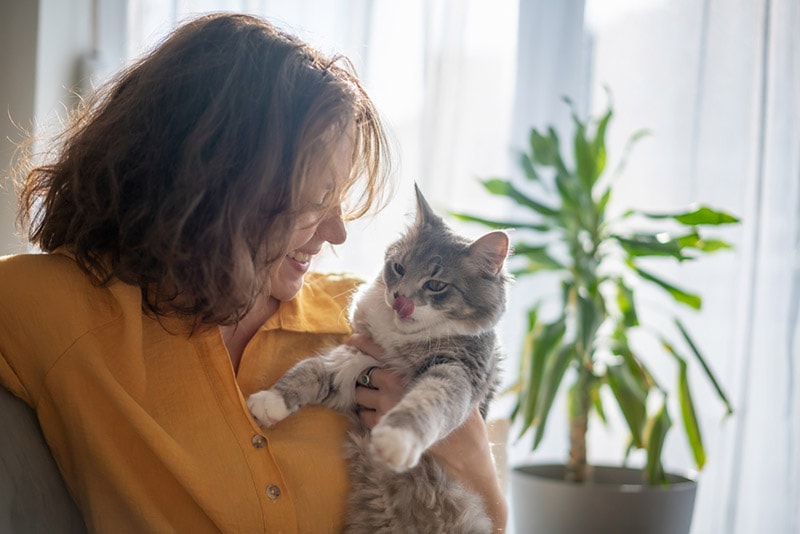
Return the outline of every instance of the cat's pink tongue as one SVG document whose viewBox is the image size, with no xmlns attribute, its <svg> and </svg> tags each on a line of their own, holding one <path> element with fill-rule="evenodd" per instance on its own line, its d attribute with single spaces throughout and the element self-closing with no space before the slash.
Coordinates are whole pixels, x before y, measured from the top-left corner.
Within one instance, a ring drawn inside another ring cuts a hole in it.
<svg viewBox="0 0 800 534">
<path fill-rule="evenodd" d="M 412 300 L 406 297 L 400 296 L 396 297 L 393 303 L 393 308 L 401 319 L 405 319 L 412 315 L 414 311 L 414 304 Z"/>
</svg>

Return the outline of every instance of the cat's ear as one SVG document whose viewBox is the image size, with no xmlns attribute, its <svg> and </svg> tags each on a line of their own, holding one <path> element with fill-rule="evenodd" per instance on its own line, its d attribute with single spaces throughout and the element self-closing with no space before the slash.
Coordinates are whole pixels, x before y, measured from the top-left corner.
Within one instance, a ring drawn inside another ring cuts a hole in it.
<svg viewBox="0 0 800 534">
<path fill-rule="evenodd" d="M 469 248 L 469 255 L 475 262 L 482 272 L 493 275 L 497 275 L 501 270 L 508 255 L 509 249 L 509 237 L 507 233 L 502 231 L 497 230 L 488 233 L 479 238 L 472 243 Z"/>
<path fill-rule="evenodd" d="M 415 190 L 417 207 L 415 220 L 415 224 L 418 228 L 426 223 L 433 223 L 442 220 L 432 209 L 424 197 L 416 182 L 415 184 Z"/>
</svg>

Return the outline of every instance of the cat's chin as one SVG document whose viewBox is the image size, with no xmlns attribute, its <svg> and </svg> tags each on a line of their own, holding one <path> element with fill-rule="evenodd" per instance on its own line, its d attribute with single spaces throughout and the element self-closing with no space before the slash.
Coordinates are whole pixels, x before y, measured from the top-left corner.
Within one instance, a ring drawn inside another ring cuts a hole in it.
<svg viewBox="0 0 800 534">
<path fill-rule="evenodd" d="M 461 325 L 456 325 L 444 322 L 435 322 L 412 318 L 401 319 L 395 315 L 394 324 L 397 332 L 404 336 L 409 336 L 422 337 L 427 339 L 449 337 L 456 335 L 468 335 L 472 333 L 469 329 L 460 328 Z"/>
<path fill-rule="evenodd" d="M 398 333 L 405 336 L 418 336 L 422 334 L 425 338 L 434 337 L 438 337 L 446 332 L 441 332 L 443 325 L 439 323 L 414 317 L 410 317 L 401 319 L 400 317 L 395 315 L 394 320 L 394 325 Z"/>
<path fill-rule="evenodd" d="M 401 318 L 399 316 L 395 315 L 393 319 L 394 324 L 398 331 L 405 334 L 413 334 L 428 329 L 428 326 L 423 322 L 419 321 L 413 317 Z"/>
</svg>

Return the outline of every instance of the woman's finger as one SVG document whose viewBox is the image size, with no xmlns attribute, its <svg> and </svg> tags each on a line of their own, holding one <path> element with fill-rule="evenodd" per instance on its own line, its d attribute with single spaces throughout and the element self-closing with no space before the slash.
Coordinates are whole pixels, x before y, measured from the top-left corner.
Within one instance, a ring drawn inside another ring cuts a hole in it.
<svg viewBox="0 0 800 534">
<path fill-rule="evenodd" d="M 367 428 L 372 429 L 386 413 L 394 407 L 402 398 L 405 392 L 403 377 L 397 373 L 386 369 L 375 368 L 370 375 L 370 387 L 355 387 L 355 400 L 358 407 L 358 415 L 362 425 Z"/>
<path fill-rule="evenodd" d="M 377 410 L 381 416 L 395 406 L 404 395 L 405 391 L 401 376 L 391 371 L 384 369 L 377 368 L 371 373 L 370 382 L 371 387 L 356 387 L 355 392 L 355 399 L 357 404 L 362 407 L 370 409 Z"/>
<path fill-rule="evenodd" d="M 371 389 L 380 390 L 388 394 L 395 399 L 395 404 L 404 395 L 406 390 L 405 383 L 403 376 L 393 370 L 381 368 L 375 368 L 371 370 L 369 368 L 362 371 L 361 377 L 368 375 L 368 383 Z"/>
<path fill-rule="evenodd" d="M 355 399 L 357 406 L 357 413 L 361 423 L 365 428 L 372 429 L 391 406 L 392 402 L 389 396 L 385 393 L 380 392 L 380 390 L 363 387 L 356 387 L 355 392 Z"/>
<path fill-rule="evenodd" d="M 376 426 L 380 419 L 380 417 L 376 411 L 365 408 L 360 408 L 358 411 L 358 415 L 361 425 L 365 428 L 370 429 L 370 430 Z"/>
<path fill-rule="evenodd" d="M 372 378 L 373 373 L 380 367 L 376 366 L 370 366 L 363 371 L 358 377 L 356 383 L 357 386 L 365 387 L 369 389 L 378 389 Z"/>
</svg>

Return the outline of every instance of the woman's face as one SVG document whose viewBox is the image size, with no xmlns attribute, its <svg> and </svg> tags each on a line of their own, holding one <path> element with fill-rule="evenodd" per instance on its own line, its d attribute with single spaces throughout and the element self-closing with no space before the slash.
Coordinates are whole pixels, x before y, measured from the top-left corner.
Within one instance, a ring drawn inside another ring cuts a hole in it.
<svg viewBox="0 0 800 534">
<path fill-rule="evenodd" d="M 353 140 L 338 142 L 330 165 L 320 164 L 313 166 L 308 181 L 308 190 L 304 193 L 305 199 L 304 205 L 308 206 L 297 218 L 289 242 L 289 251 L 270 273 L 270 295 L 280 301 L 289 300 L 296 296 L 302 287 L 305 273 L 309 270 L 311 260 L 321 250 L 325 243 L 340 244 L 344 242 L 347 235 L 342 215 L 341 204 L 335 204 L 331 209 L 330 196 L 340 189 L 336 186 L 349 175 L 352 158 Z"/>
</svg>

